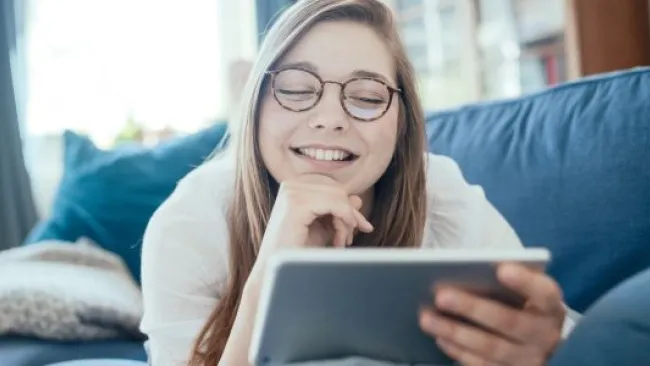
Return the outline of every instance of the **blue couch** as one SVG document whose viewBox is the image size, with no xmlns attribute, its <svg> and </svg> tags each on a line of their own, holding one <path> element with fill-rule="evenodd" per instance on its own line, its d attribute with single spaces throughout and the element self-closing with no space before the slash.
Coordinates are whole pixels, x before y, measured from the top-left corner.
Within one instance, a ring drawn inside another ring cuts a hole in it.
<svg viewBox="0 0 650 366">
<path fill-rule="evenodd" d="M 468 181 L 482 185 L 488 197 L 512 224 L 528 246 L 547 246 L 554 255 L 549 271 L 560 282 L 570 306 L 582 312 L 620 282 L 650 266 L 650 69 L 636 69 L 586 79 L 513 100 L 476 104 L 430 114 L 427 119 L 428 144 L 431 151 L 453 157 L 461 166 Z M 66 134 L 66 171 L 53 211 L 52 219 L 36 228 L 28 241 L 35 242 L 45 238 L 59 238 L 73 241 L 80 236 L 87 236 L 123 257 L 137 279 L 139 275 L 139 242 L 149 216 L 170 193 L 178 180 L 199 163 L 221 142 L 225 129 L 222 124 L 152 149 L 126 148 L 108 152 L 97 150 L 89 140 L 71 133 Z M 118 340 L 106 343 L 62 344 L 47 341 L 0 339 L 0 358 L 6 366 L 33 366 L 64 359 L 114 357 L 145 359 L 140 340 Z"/>
</svg>

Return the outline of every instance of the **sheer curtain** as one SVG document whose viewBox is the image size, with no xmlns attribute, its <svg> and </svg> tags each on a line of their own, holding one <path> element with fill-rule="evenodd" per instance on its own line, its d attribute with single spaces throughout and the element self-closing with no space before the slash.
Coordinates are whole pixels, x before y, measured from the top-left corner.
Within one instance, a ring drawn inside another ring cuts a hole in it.
<svg viewBox="0 0 650 366">
<path fill-rule="evenodd" d="M 62 171 L 62 149 L 60 134 L 66 128 L 88 135 L 100 148 L 113 148 L 119 134 L 133 124 L 155 137 L 161 131 L 172 130 L 174 134 L 192 133 L 226 117 L 229 113 L 231 97 L 228 92 L 228 78 L 231 64 L 239 59 L 251 60 L 256 54 L 255 0 L 175 0 L 169 1 L 147 0 L 30 0 L 32 10 L 28 27 L 28 84 L 26 121 L 28 164 L 35 183 L 34 192 L 39 211 L 46 217 Z M 155 143 L 156 138 L 146 139 L 145 143 Z"/>
<path fill-rule="evenodd" d="M 24 110 L 25 81 L 24 64 L 25 59 L 23 44 L 24 40 L 25 2 L 8 0 L 2 2 L 0 9 L 0 188 L 0 250 L 7 249 L 18 245 L 22 242 L 37 220 L 37 216 L 31 191 L 31 185 L 26 167 L 23 153 L 21 131 L 21 122 Z"/>
<path fill-rule="evenodd" d="M 193 132 L 225 114 L 223 82 L 223 54 L 221 44 L 224 35 L 220 28 L 221 6 L 226 0 L 159 1 L 155 0 L 122 0 L 100 1 L 74 0 L 31 0 L 33 12 L 29 27 L 29 84 L 28 129 L 31 135 L 57 134 L 64 129 L 73 129 L 86 133 L 99 145 L 110 147 L 116 135 L 130 122 L 136 122 L 148 129 L 162 129 L 167 127 L 184 132 Z"/>
</svg>

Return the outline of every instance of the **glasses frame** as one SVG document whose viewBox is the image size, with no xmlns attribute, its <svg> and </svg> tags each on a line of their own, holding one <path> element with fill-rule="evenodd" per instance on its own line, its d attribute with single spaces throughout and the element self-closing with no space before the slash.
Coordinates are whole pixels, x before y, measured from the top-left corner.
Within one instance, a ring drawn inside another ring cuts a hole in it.
<svg viewBox="0 0 650 366">
<path fill-rule="evenodd" d="M 326 84 L 335 84 L 340 86 L 339 96 L 339 100 L 343 110 L 349 117 L 359 121 L 368 122 L 375 121 L 381 118 L 387 113 L 391 106 L 394 93 L 402 95 L 402 90 L 398 88 L 394 88 L 382 79 L 371 77 L 355 77 L 343 82 L 322 79 L 319 75 L 312 71 L 303 68 L 295 67 L 288 67 L 275 70 L 267 71 L 264 73 L 271 76 L 271 87 L 274 98 L 282 108 L 294 112 L 302 112 L 313 109 L 319 103 L 323 96 Z M 380 115 L 370 118 L 361 118 L 354 115 L 349 111 L 345 104 L 345 98 L 344 91 L 346 86 L 351 83 L 360 80 L 371 80 L 380 83 L 386 87 L 389 92 L 389 98 L 385 108 Z M 281 73 L 289 70 L 293 70 L 305 72 L 315 77 L 320 83 L 320 89 L 313 104 L 309 107 L 298 109 L 292 108 L 287 106 L 282 103 L 277 95 L 275 86 L 276 76 Z"/>
</svg>

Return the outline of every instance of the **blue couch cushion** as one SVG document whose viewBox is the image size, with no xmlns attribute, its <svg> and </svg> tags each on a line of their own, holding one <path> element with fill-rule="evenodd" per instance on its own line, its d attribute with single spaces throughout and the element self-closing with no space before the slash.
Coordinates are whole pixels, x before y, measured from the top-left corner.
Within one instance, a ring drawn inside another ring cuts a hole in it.
<svg viewBox="0 0 650 366">
<path fill-rule="evenodd" d="M 147 361 L 147 356 L 142 342 L 122 340 L 81 342 L 58 342 L 16 337 L 5 337 L 0 339 L 0 365 L 7 366 L 41 366 L 64 361 L 99 358 L 108 358 L 125 359 L 139 361 Z"/>
<path fill-rule="evenodd" d="M 217 148 L 226 131 L 226 124 L 221 123 L 195 134 L 173 139 L 151 148 L 129 145 L 106 151 L 98 148 L 88 138 L 69 131 L 64 134 L 65 157 L 64 172 L 53 206 L 51 217 L 36 227 L 28 237 L 27 243 L 37 243 L 43 240 L 53 239 L 74 242 L 81 237 L 88 237 L 106 249 L 121 256 L 136 279 L 140 279 L 140 242 L 149 219 L 158 206 L 171 194 L 177 182 L 199 164 Z"/>
<path fill-rule="evenodd" d="M 458 161 L 468 180 L 483 186 L 489 199 L 511 223 L 527 246 L 547 246 L 555 257 L 548 271 L 562 284 L 568 304 L 581 311 L 614 285 L 650 265 L 650 69 L 636 69 L 591 78 L 557 87 L 519 99 L 464 107 L 431 115 L 427 123 L 428 143 L 431 151 L 450 156 Z"/>
</svg>

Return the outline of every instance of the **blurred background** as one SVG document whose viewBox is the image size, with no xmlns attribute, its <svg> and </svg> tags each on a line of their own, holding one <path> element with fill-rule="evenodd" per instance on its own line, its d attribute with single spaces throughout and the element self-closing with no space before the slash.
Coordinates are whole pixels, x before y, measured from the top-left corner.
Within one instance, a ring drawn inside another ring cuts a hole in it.
<svg viewBox="0 0 650 366">
<path fill-rule="evenodd" d="M 245 72 L 234 80 L 229 76 L 232 68 L 246 69 L 236 61 L 253 61 L 263 30 L 290 0 L 193 0 L 189 1 L 119 0 L 14 0 L 21 25 L 20 43 L 24 65 L 20 78 L 22 129 L 27 139 L 60 132 L 66 128 L 85 132 L 99 144 L 106 147 L 130 139 L 152 142 L 179 133 L 191 132 L 228 115 L 233 92 L 245 77 Z M 426 110 L 435 110 L 475 101 L 513 97 L 582 76 L 580 70 L 569 71 L 568 58 L 581 52 L 586 61 L 608 47 L 599 35 L 580 34 L 585 38 L 569 44 L 568 38 L 579 19 L 583 22 L 581 32 L 612 32 L 630 20 L 612 15 L 609 6 L 631 14 L 641 10 L 647 27 L 647 3 L 636 0 L 386 0 L 398 15 L 401 32 L 416 70 Z M 647 62 L 647 42 L 643 56 L 634 61 L 624 54 L 588 72 L 593 73 Z M 633 34 L 621 34 L 620 43 Z"/>
<path fill-rule="evenodd" d="M 18 125 L 27 168 L 31 176 L 39 210 L 45 213 L 61 172 L 61 134 L 65 129 L 86 135 L 99 147 L 108 149 L 127 142 L 151 146 L 172 137 L 194 132 L 227 118 L 266 29 L 291 0 L 4 0 L 3 17 L 8 42 L 4 48 L 12 67 L 3 69 L 3 81 L 11 79 L 13 87 L 5 90 L 15 103 L 17 113 L 15 118 L 3 115 L 4 122 Z M 592 74 L 650 64 L 650 32 L 647 0 L 385 0 L 397 13 L 400 30 L 415 68 L 425 110 L 434 111 L 473 102 L 512 98 Z M 2 138 L 9 138 L 9 134 L 0 131 Z"/>
</svg>

